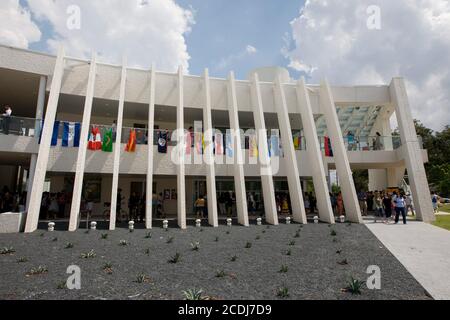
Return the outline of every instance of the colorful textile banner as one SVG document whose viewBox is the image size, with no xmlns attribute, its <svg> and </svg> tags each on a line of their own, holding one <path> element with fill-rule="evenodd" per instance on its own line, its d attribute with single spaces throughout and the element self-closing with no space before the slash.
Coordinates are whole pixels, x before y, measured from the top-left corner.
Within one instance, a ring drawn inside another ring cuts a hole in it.
<svg viewBox="0 0 450 320">
<path fill-rule="evenodd" d="M 112 128 L 108 130 L 104 133 L 102 151 L 107 152 L 112 152 L 113 150 L 113 130 Z"/>
<path fill-rule="evenodd" d="M 295 150 L 301 150 L 301 140 L 300 133 L 296 133 L 295 135 L 294 133 L 293 140 Z"/>
<path fill-rule="evenodd" d="M 136 131 L 133 129 L 131 129 L 130 132 L 129 139 L 125 149 L 126 152 L 130 152 L 132 153 L 136 151 L 136 146 L 137 142 L 136 137 Z"/>
<path fill-rule="evenodd" d="M 192 148 L 194 139 L 194 133 L 190 131 L 187 131 L 185 135 L 186 139 L 186 155 L 191 155 Z"/>
<path fill-rule="evenodd" d="M 57 146 L 58 142 L 58 137 L 59 131 L 60 121 L 55 121 L 53 129 L 51 144 L 51 146 Z"/>
<path fill-rule="evenodd" d="M 280 133 L 278 129 L 273 129 L 271 130 L 270 145 L 270 149 L 269 147 L 270 152 L 270 156 L 280 157 Z"/>
<path fill-rule="evenodd" d="M 158 134 L 158 152 L 161 153 L 167 153 L 168 134 L 168 132 L 166 131 L 159 131 Z"/>
<path fill-rule="evenodd" d="M 226 155 L 228 158 L 232 158 L 234 157 L 233 146 L 233 138 L 230 130 L 227 130 L 226 135 Z"/>
<path fill-rule="evenodd" d="M 329 137 L 325 136 L 324 138 L 324 142 L 325 156 L 328 157 L 334 157 L 333 152 L 331 144 L 331 139 Z"/>
<path fill-rule="evenodd" d="M 62 147 L 79 147 L 80 143 L 80 131 L 81 127 L 80 123 L 64 122 L 63 125 L 64 126 L 63 131 Z"/>
<path fill-rule="evenodd" d="M 97 127 L 93 127 L 91 132 L 88 144 L 88 149 L 94 151 L 101 150 L 102 148 L 102 140 L 99 128 Z"/>
<path fill-rule="evenodd" d="M 258 152 L 257 137 L 255 133 L 254 133 L 249 136 L 249 153 L 251 158 L 257 158 L 258 156 Z"/>
<path fill-rule="evenodd" d="M 196 152 L 196 154 L 200 154 L 199 155 L 203 154 L 203 125 L 202 121 L 195 121 L 194 124 L 194 144 Z"/>
<path fill-rule="evenodd" d="M 215 146 L 215 154 L 218 155 L 223 155 L 224 153 L 223 139 L 223 135 L 221 132 L 217 131 L 215 134 L 215 142 L 214 140 Z"/>
</svg>

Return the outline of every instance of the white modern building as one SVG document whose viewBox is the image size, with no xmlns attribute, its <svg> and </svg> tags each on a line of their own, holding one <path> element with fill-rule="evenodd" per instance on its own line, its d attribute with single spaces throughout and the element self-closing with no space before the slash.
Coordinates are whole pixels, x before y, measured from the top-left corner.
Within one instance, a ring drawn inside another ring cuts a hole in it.
<svg viewBox="0 0 450 320">
<path fill-rule="evenodd" d="M 146 198 L 145 225 L 150 229 L 155 221 L 152 193 L 163 194 L 165 213 L 185 229 L 190 218 L 195 218 L 194 201 L 200 195 L 207 195 L 209 225 L 218 226 L 221 216 L 218 207 L 218 195 L 230 191 L 236 196 L 233 212 L 238 224 L 249 225 L 256 214 L 248 210 L 248 193 L 253 195 L 268 224 L 279 224 L 275 198 L 277 192 L 289 194 L 293 220 L 300 223 L 308 223 L 304 205 L 304 195 L 308 186 L 313 186 L 318 202 L 318 216 L 322 222 L 335 223 L 330 201 L 330 170 L 336 170 L 344 201 L 347 219 L 356 223 L 363 222 L 351 170 L 369 169 L 369 190 L 383 190 L 403 186 L 406 171 L 419 220 L 430 221 L 434 219 L 424 165 L 429 159 L 415 130 L 403 78 L 393 78 L 390 84 L 378 86 L 333 86 L 325 80 L 318 86 L 291 79 L 287 70 L 280 68 L 264 68 L 251 73 L 248 80 L 236 80 L 232 72 L 227 79 L 210 78 L 207 70 L 200 76 L 186 75 L 181 68 L 176 74 L 156 71 L 153 66 L 147 70 L 128 68 L 125 58 L 121 66 L 106 64 L 98 61 L 95 53 L 89 61 L 68 57 L 61 47 L 57 56 L 4 46 L 0 46 L 0 105 L 12 105 L 13 112 L 8 135 L 0 132 L 0 187 L 5 185 L 12 189 L 28 192 L 26 204 L 26 232 L 33 232 L 39 226 L 42 192 L 58 193 L 64 190 L 68 195 L 65 217 L 70 231 L 79 228 L 81 204 L 87 189 L 94 195 L 94 215 L 101 217 L 105 211 L 105 203 L 111 203 L 107 218 L 111 230 L 117 226 L 117 193 L 120 188 L 124 199 L 121 209 L 127 209 L 127 200 L 133 192 Z M 252 163 L 246 136 L 234 135 L 233 140 L 233 158 L 244 161 L 226 161 L 227 155 L 212 152 L 213 135 L 207 130 L 215 128 L 224 132 L 228 129 L 277 132 L 281 140 L 282 152 L 277 170 L 266 165 L 270 157 L 268 139 L 257 138 L 258 161 Z M 172 161 L 171 153 L 177 142 L 170 142 L 167 153 L 158 152 L 157 140 L 158 130 L 188 129 L 202 122 L 204 134 L 204 159 L 217 160 L 195 164 Z M 103 132 L 115 126 L 113 152 L 88 150 L 88 140 L 92 127 L 98 127 Z M 78 123 L 81 127 L 78 147 L 62 147 L 63 124 L 54 135 L 54 124 L 61 123 Z M 137 134 L 136 152 L 125 152 L 131 127 Z M 390 119 L 396 113 L 400 136 L 392 137 Z M 373 146 L 377 132 L 381 134 L 381 147 Z M 333 156 L 327 153 L 327 141 L 331 142 Z M 347 139 L 348 132 L 354 133 L 354 144 Z"/>
</svg>

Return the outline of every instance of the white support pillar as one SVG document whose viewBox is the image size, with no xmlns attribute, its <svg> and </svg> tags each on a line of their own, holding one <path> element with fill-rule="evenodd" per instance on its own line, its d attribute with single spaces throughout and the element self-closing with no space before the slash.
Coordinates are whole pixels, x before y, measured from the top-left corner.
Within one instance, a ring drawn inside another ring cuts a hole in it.
<svg viewBox="0 0 450 320">
<path fill-rule="evenodd" d="M 241 140 L 239 120 L 237 99 L 236 90 L 235 76 L 233 72 L 230 72 L 227 91 L 228 93 L 228 104 L 230 108 L 229 112 L 230 124 L 230 128 L 234 134 L 235 155 L 233 169 L 234 167 L 234 176 L 238 222 L 242 225 L 249 226 L 248 210 L 246 193 L 244 169 L 243 166 L 244 160 L 243 162 L 242 144 Z"/>
<path fill-rule="evenodd" d="M 35 231 L 38 225 L 41 202 L 43 190 L 48 163 L 52 135 L 60 93 L 65 63 L 65 55 L 64 48 L 61 46 L 58 53 L 54 69 L 53 76 L 47 108 L 41 140 L 31 192 L 30 204 L 27 216 L 25 231 L 27 233 Z"/>
<path fill-rule="evenodd" d="M 261 178 L 266 221 L 270 224 L 278 225 L 278 216 L 276 208 L 275 194 L 272 171 L 269 158 L 267 138 L 267 131 L 265 122 L 261 92 L 259 80 L 257 73 L 254 73 L 251 85 L 251 93 L 255 126 L 258 137 L 258 150 L 261 172 Z"/>
<path fill-rule="evenodd" d="M 430 192 L 426 175 L 422 154 L 409 104 L 409 100 L 407 94 L 403 78 L 394 78 L 390 85 L 391 100 L 395 107 L 402 144 L 403 153 L 404 155 L 414 203 L 417 214 L 417 219 L 426 222 L 431 222 L 435 220 L 432 205 L 430 198 Z"/>
<path fill-rule="evenodd" d="M 204 135 L 205 147 L 204 158 L 207 168 L 207 173 L 206 177 L 207 183 L 207 194 L 208 216 L 209 224 L 214 227 L 218 227 L 217 197 L 216 186 L 215 163 L 215 159 L 213 153 L 213 139 L 212 114 L 211 97 L 209 73 L 208 69 L 205 69 L 204 74 L 205 107 L 203 110 L 203 118 L 205 137 Z"/>
<path fill-rule="evenodd" d="M 78 150 L 78 154 L 74 184 L 72 201 L 70 214 L 69 231 L 75 231 L 78 227 L 80 208 L 82 196 L 84 175 L 89 131 L 92 109 L 95 85 L 97 65 L 96 64 L 96 53 L 93 53 L 91 60 L 84 108 L 80 138 L 80 144 Z"/>
<path fill-rule="evenodd" d="M 300 182 L 300 177 L 296 153 L 294 148 L 291 124 L 283 85 L 280 76 L 278 76 L 275 85 L 275 102 L 280 130 L 281 130 L 281 138 L 284 154 L 284 160 L 280 161 L 286 165 L 286 170 L 289 188 L 293 217 L 294 221 L 305 224 L 307 223 L 307 219 L 306 215 L 302 189 Z"/>
<path fill-rule="evenodd" d="M 179 150 L 179 162 L 177 165 L 177 191 L 178 195 L 177 206 L 177 212 L 178 224 L 181 229 L 187 229 L 186 218 L 186 200 L 185 177 L 185 171 L 184 150 Z M 183 67 L 180 66 L 178 72 L 178 94 L 177 117 L 177 129 L 180 133 L 178 142 L 180 145 L 180 139 L 183 139 L 184 125 L 184 80 Z"/>
<path fill-rule="evenodd" d="M 156 76 L 155 67 L 153 63 L 150 78 L 150 100 L 149 104 L 148 127 L 148 157 L 147 166 L 146 189 L 146 228 L 151 230 L 152 226 L 152 216 L 153 180 L 153 156 L 154 148 L 153 144 L 154 138 L 154 128 L 155 106 L 155 96 Z"/>
<path fill-rule="evenodd" d="M 325 171 L 322 154 L 318 138 L 313 113 L 310 101 L 310 97 L 305 82 L 304 77 L 298 82 L 297 93 L 298 107 L 297 111 L 301 112 L 304 131 L 307 144 L 307 152 L 311 166 L 315 192 L 316 194 L 320 220 L 329 223 L 334 223 L 335 220 L 329 195 L 329 190 L 327 186 L 327 181 L 326 176 L 330 173 Z"/>
<path fill-rule="evenodd" d="M 110 230 L 115 230 L 116 225 L 117 207 L 117 195 L 119 178 L 120 166 L 120 161 L 122 149 L 121 141 L 122 135 L 123 119 L 125 96 L 127 76 L 127 61 L 124 56 L 122 64 L 121 78 L 119 98 L 118 115 L 117 122 L 116 135 L 116 139 L 114 147 L 114 156 L 113 171 L 112 186 L 111 201 L 110 224 Z"/>
<path fill-rule="evenodd" d="M 361 223 L 363 222 L 360 208 L 349 162 L 337 113 L 334 101 L 328 81 L 326 80 L 321 84 L 320 91 L 320 104 L 324 113 L 331 140 L 337 172 L 341 186 L 346 213 L 348 220 L 355 223 Z"/>
<path fill-rule="evenodd" d="M 47 81 L 47 76 L 41 76 L 40 78 L 38 94 L 35 117 L 36 120 L 35 125 L 35 140 L 39 142 L 39 132 L 41 125 L 41 121 L 43 118 L 45 104 L 45 100 Z M 27 183 L 27 191 L 26 210 L 28 210 L 30 202 L 31 196 L 32 185 L 34 178 L 35 171 L 37 162 L 38 154 L 32 154 L 30 162 L 29 175 Z"/>
</svg>

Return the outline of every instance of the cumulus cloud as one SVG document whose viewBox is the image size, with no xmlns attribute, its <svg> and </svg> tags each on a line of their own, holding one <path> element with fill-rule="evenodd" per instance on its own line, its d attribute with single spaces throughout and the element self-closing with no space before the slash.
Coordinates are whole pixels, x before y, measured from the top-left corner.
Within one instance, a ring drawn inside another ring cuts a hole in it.
<svg viewBox="0 0 450 320">
<path fill-rule="evenodd" d="M 290 45 L 282 50 L 290 62 L 289 67 L 305 73 L 315 83 L 326 77 L 332 82 L 342 84 L 374 84 L 389 83 L 392 77 L 403 76 L 406 81 L 414 116 L 437 131 L 450 122 L 450 2 L 446 0 L 354 0 L 342 1 L 308 0 L 297 18 L 291 22 L 292 31 Z M 372 4 L 380 8 L 380 30 L 367 28 L 367 22 L 373 12 L 367 10 Z"/>
<path fill-rule="evenodd" d="M 40 40 L 41 36 L 41 32 L 37 26 L 32 20 L 29 11 L 22 7 L 18 0 L 2 0 L 0 3 L 0 43 L 6 45 L 23 48 L 28 48 L 29 44 Z"/>
<path fill-rule="evenodd" d="M 97 51 L 104 61 L 119 63 L 123 54 L 127 54 L 128 62 L 131 66 L 149 67 L 153 61 L 159 70 L 174 71 L 181 65 L 187 70 L 189 66 L 189 56 L 184 36 L 191 31 L 191 26 L 195 23 L 192 11 L 181 7 L 172 0 L 110 0 L 106 1 L 66 0 L 51 1 L 45 0 L 26 0 L 36 20 L 50 23 L 53 29 L 53 34 L 47 42 L 50 51 L 56 52 L 59 43 L 63 43 L 68 54 L 78 57 L 89 57 L 92 50 Z M 79 21 L 81 28 L 76 28 Z"/>
</svg>

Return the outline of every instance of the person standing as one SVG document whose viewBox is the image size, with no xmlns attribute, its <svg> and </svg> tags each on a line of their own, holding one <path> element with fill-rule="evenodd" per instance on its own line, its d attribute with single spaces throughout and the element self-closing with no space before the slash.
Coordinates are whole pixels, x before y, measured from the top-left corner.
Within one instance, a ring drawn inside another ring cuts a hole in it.
<svg viewBox="0 0 450 320">
<path fill-rule="evenodd" d="M 66 198 L 65 192 L 63 190 L 58 196 L 58 203 L 59 209 L 58 214 L 58 218 L 64 218 L 65 216 Z"/>
<path fill-rule="evenodd" d="M 395 202 L 395 209 L 396 213 L 395 220 L 395 224 L 398 224 L 400 214 L 402 215 L 403 219 L 403 224 L 405 225 L 407 224 L 406 215 L 406 209 L 405 211 L 406 205 L 405 198 L 403 194 L 401 194 L 397 196 Z"/>
<path fill-rule="evenodd" d="M 337 203 L 338 215 L 340 216 L 344 215 L 344 203 L 342 193 L 343 192 L 339 192 L 339 193 L 337 197 Z"/>
<path fill-rule="evenodd" d="M 199 196 L 199 198 L 195 201 L 194 205 L 196 209 L 196 213 L 197 219 L 202 219 L 204 218 L 205 200 L 203 196 Z"/>
<path fill-rule="evenodd" d="M 377 216 L 383 218 L 384 218 L 383 209 L 383 201 L 381 196 L 379 192 L 377 190 L 374 195 L 375 214 L 375 216 Z M 384 222 L 386 221 L 385 219 Z"/>
<path fill-rule="evenodd" d="M 373 145 L 374 143 L 374 149 L 375 151 L 380 150 L 384 149 L 383 148 L 383 146 L 381 140 L 381 134 L 378 132 L 376 132 L 376 136 Z"/>
<path fill-rule="evenodd" d="M 329 193 L 330 197 L 330 200 L 332 208 L 333 214 L 336 214 L 337 210 L 337 198 L 335 194 L 333 193 Z"/>
<path fill-rule="evenodd" d="M 4 113 L 2 114 L 3 120 L 2 126 L 3 132 L 5 135 L 9 135 L 9 130 L 11 119 L 12 114 L 12 110 L 10 106 L 8 105 L 6 105 L 4 109 Z"/>
<path fill-rule="evenodd" d="M 414 217 L 415 216 L 415 212 L 411 195 L 409 194 L 407 194 L 405 199 L 406 205 L 406 213 L 407 215 L 410 210 L 411 212 Z"/>
<path fill-rule="evenodd" d="M 388 223 L 388 218 L 389 220 L 392 216 L 392 198 L 388 195 L 390 194 L 385 194 L 383 200 L 383 208 L 385 213 L 386 223 Z"/>
<path fill-rule="evenodd" d="M 121 222 L 122 214 L 122 202 L 123 198 L 121 193 L 122 191 L 123 190 L 119 188 L 118 190 L 116 204 L 116 211 L 117 221 L 120 222 Z"/>
<path fill-rule="evenodd" d="M 361 190 L 358 194 L 359 205 L 360 205 L 362 215 L 365 216 L 367 216 L 367 196 L 366 192 L 362 191 Z"/>
</svg>

